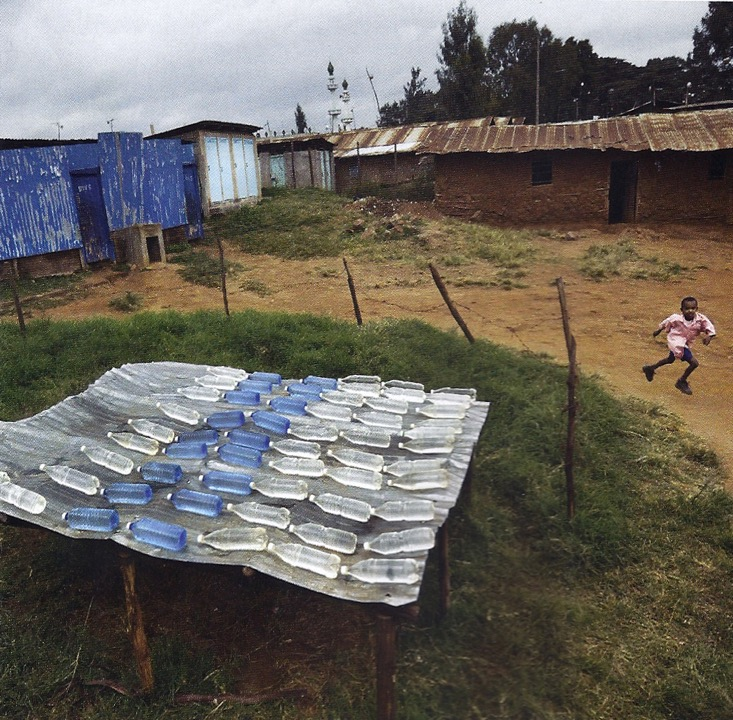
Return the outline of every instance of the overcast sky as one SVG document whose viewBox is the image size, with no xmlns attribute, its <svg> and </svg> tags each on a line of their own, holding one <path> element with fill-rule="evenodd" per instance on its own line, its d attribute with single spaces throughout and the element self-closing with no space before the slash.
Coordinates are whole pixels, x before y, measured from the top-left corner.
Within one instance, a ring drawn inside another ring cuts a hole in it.
<svg viewBox="0 0 733 720">
<path fill-rule="evenodd" d="M 431 89 L 437 89 L 438 52 L 443 38 L 442 25 L 460 0 L 186 0 L 0 0 L 0 138 L 93 138 L 109 129 L 149 133 L 152 124 L 158 132 L 204 119 L 246 123 L 281 133 L 295 128 L 294 111 L 299 102 L 313 131 L 326 130 L 331 96 L 326 87 L 328 62 L 334 65 L 336 82 L 348 81 L 356 127 L 375 126 L 378 104 L 401 99 L 412 67 L 420 67 Z M 692 50 L 692 35 L 708 8 L 702 0 L 468 0 L 466 4 L 477 12 L 479 32 L 486 41 L 494 27 L 504 22 L 535 19 L 559 38 L 589 39 L 597 55 L 621 58 L 642 66 L 652 57 L 685 56 Z M 374 92 L 367 76 L 367 69 L 373 77 Z"/>
</svg>

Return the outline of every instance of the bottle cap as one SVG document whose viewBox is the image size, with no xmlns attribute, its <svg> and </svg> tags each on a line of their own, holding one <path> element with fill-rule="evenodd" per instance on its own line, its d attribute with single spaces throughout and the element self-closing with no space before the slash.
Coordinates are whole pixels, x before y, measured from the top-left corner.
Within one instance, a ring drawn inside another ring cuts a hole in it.
<svg viewBox="0 0 733 720">
<path fill-rule="evenodd" d="M 288 532 L 294 532 L 295 526 L 294 524 L 290 524 L 288 527 Z"/>
<path fill-rule="evenodd" d="M 203 532 L 202 534 L 199 534 L 196 539 L 197 542 L 200 543 L 203 541 L 204 536 Z"/>
<path fill-rule="evenodd" d="M 82 445 L 80 448 L 80 449 L 82 452 L 86 450 L 86 445 Z"/>
<path fill-rule="evenodd" d="M 364 542 L 363 545 L 364 549 L 368 551 L 369 550 L 371 550 L 371 543 L 367 542 Z"/>
<path fill-rule="evenodd" d="M 45 463 L 43 463 L 39 465 L 39 470 L 43 471 L 46 467 L 47 467 Z"/>
<path fill-rule="evenodd" d="M 345 575 L 349 574 L 349 570 L 348 566 L 344 565 L 343 564 L 340 568 L 340 574 Z"/>
<path fill-rule="evenodd" d="M 107 437 L 111 438 L 113 434 L 111 431 L 108 431 L 106 435 Z"/>
<path fill-rule="evenodd" d="M 274 547 L 274 543 L 270 542 L 268 542 L 266 548 L 268 551 L 272 551 L 272 550 Z"/>
</svg>

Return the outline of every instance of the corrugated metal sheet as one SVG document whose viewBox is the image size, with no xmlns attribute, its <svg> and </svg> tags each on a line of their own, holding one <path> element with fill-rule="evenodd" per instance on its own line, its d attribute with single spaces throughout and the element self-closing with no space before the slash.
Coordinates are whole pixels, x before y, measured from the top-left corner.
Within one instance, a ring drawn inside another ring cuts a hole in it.
<svg viewBox="0 0 733 720">
<path fill-rule="evenodd" d="M 144 170 L 143 193 L 143 212 L 146 223 L 160 223 L 163 229 L 180 226 L 187 223 L 185 204 L 181 199 L 185 197 L 183 165 L 181 161 L 181 143 L 177 140 L 148 140 L 143 143 L 143 164 Z"/>
</svg>

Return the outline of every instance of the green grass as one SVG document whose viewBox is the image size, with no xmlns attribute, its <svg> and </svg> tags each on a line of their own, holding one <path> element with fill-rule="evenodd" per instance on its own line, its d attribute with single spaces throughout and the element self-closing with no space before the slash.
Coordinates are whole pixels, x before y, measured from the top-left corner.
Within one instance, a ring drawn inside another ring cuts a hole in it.
<svg viewBox="0 0 733 720">
<path fill-rule="evenodd" d="M 12 323 L 0 323 L 0 420 L 11 421 L 34 414 L 83 389 L 106 370 L 124 363 L 163 360 L 226 365 L 279 372 L 285 376 L 370 374 L 424 382 L 428 387 L 471 386 L 492 405 L 475 457 L 472 481 L 450 515 L 451 609 L 442 623 L 438 618 L 437 557 L 430 557 L 422 587 L 418 620 L 401 626 L 397 671 L 397 717 L 407 720 L 510 718 L 634 720 L 692 719 L 717 720 L 733 716 L 732 499 L 721 490 L 722 472 L 715 456 L 674 417 L 657 407 L 613 398 L 593 378 L 581 377 L 575 472 L 577 514 L 571 523 L 566 518 L 562 455 L 565 432 L 566 370 L 536 356 L 462 338 L 414 321 L 389 321 L 357 326 L 318 317 L 249 311 L 244 313 L 147 314 L 73 322 L 32 321 L 24 339 Z M 235 569 L 138 557 L 138 584 L 151 643 L 157 687 L 148 698 L 126 697 L 88 682 L 107 678 L 134 689 L 136 676 L 124 624 L 124 602 L 114 543 L 76 541 L 41 530 L 0 527 L 0 718 L 87 720 L 222 718 L 357 720 L 375 718 L 373 617 L 369 608 L 306 591 L 262 575 L 246 579 Z M 275 700 L 252 705 L 174 705 L 179 693 L 248 693 L 309 687 L 307 700 Z"/>
<path fill-rule="evenodd" d="M 123 312 L 134 312 L 141 309 L 143 305 L 143 297 L 138 293 L 127 291 L 122 295 L 111 299 L 108 303 L 110 308 Z"/>
<path fill-rule="evenodd" d="M 641 280 L 650 279 L 665 281 L 683 274 L 689 269 L 677 263 L 668 261 L 654 256 L 646 257 L 640 254 L 632 240 L 622 239 L 613 244 L 605 245 L 591 245 L 580 260 L 579 270 L 588 278 L 598 281 L 614 277 L 622 277 Z"/>
</svg>

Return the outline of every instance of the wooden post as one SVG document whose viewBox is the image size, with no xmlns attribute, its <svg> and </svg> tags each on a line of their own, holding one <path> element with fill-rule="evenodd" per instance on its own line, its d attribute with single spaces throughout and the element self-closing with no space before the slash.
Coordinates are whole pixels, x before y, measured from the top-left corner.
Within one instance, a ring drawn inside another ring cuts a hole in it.
<svg viewBox="0 0 733 720">
<path fill-rule="evenodd" d="M 226 281 L 226 268 L 224 254 L 223 244 L 220 238 L 217 237 L 217 242 L 219 254 L 220 268 L 220 274 L 222 291 L 225 313 L 229 318 L 230 314 L 228 300 Z"/>
<path fill-rule="evenodd" d="M 9 277 L 9 282 L 13 298 L 21 334 L 24 336 L 26 335 L 26 329 L 22 307 L 16 279 L 12 271 Z"/>
<path fill-rule="evenodd" d="M 439 529 L 437 535 L 437 539 L 439 563 L 439 613 L 441 619 L 445 617 L 450 606 L 450 577 L 449 554 L 449 539 L 447 525 L 447 521 Z"/>
<path fill-rule="evenodd" d="M 396 666 L 396 647 L 397 621 L 394 614 L 384 611 L 379 611 L 376 618 L 377 712 L 377 720 L 395 720 L 396 716 L 395 682 Z"/>
<path fill-rule="evenodd" d="M 141 684 L 141 693 L 145 694 L 151 691 L 154 685 L 151 657 L 142 617 L 142 609 L 136 591 L 135 583 L 136 577 L 136 568 L 134 558 L 129 550 L 121 549 L 119 555 L 125 593 L 127 626 L 130 635 Z"/>
<path fill-rule="evenodd" d="M 347 275 L 347 279 L 350 292 L 355 315 L 358 327 L 362 325 L 362 318 L 359 306 L 354 282 L 347 263 L 346 258 L 343 258 L 343 264 Z"/>
<path fill-rule="evenodd" d="M 432 264 L 428 266 L 435 282 L 441 294 L 452 315 L 468 340 L 471 344 L 475 341 L 473 336 L 449 297 L 447 290 L 437 270 Z"/>
</svg>

